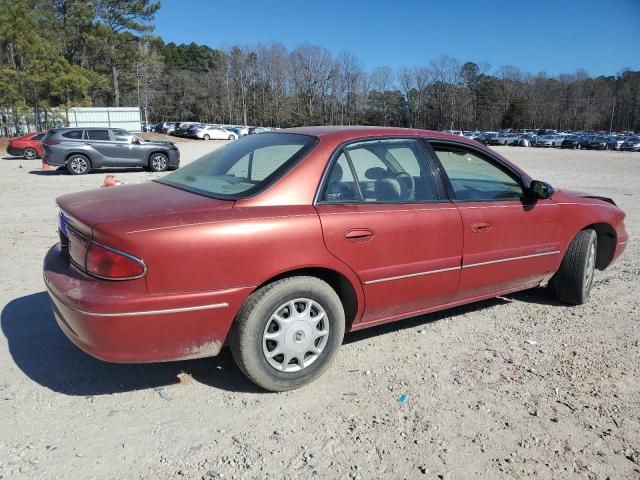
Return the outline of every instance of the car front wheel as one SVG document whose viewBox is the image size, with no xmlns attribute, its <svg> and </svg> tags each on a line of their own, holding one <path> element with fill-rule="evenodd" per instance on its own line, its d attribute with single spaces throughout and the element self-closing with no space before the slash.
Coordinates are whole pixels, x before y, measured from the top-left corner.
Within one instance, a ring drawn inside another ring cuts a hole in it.
<svg viewBox="0 0 640 480">
<path fill-rule="evenodd" d="M 344 336 L 345 318 L 343 306 L 335 290 L 325 282 L 315 277 L 297 276 L 276 281 L 254 292 L 247 300 L 239 312 L 231 336 L 230 345 L 233 356 L 239 368 L 249 379 L 262 388 L 272 391 L 285 391 L 301 387 L 317 379 L 329 366 L 336 356 Z"/>
<path fill-rule="evenodd" d="M 160 153 L 156 153 L 151 156 L 149 163 L 149 167 L 152 171 L 157 172 L 167 171 L 169 164 L 168 159 L 166 155 Z"/>
<path fill-rule="evenodd" d="M 570 243 L 558 271 L 553 278 L 551 282 L 557 296 L 562 302 L 576 305 L 585 303 L 588 299 L 593 282 L 597 256 L 597 233 L 592 229 L 586 229 L 579 232 Z"/>
<path fill-rule="evenodd" d="M 203 140 L 208 140 L 206 141 L 210 140 L 210 136 L 207 134 L 206 133 L 203 137 Z"/>
<path fill-rule="evenodd" d="M 91 167 L 90 160 L 84 155 L 77 154 L 71 156 L 67 161 L 66 167 L 69 172 L 73 175 L 82 175 L 86 174 L 90 171 Z"/>
</svg>

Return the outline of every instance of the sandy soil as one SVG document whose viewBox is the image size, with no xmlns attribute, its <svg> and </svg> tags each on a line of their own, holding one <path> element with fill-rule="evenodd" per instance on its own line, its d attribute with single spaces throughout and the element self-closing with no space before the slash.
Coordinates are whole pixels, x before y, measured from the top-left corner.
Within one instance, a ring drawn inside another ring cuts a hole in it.
<svg viewBox="0 0 640 480">
<path fill-rule="evenodd" d="M 627 225 L 631 238 L 626 254 L 610 269 L 598 273 L 589 304 L 572 308 L 558 304 L 547 291 L 539 289 L 348 335 L 335 364 L 320 380 L 301 390 L 278 395 L 259 392 L 239 373 L 227 351 L 217 358 L 156 365 L 110 365 L 91 358 L 70 344 L 56 326 L 43 287 L 40 262 L 47 248 L 56 241 L 56 195 L 97 187 L 103 182 L 104 171 L 79 178 L 40 169 L 40 162 L 7 158 L 0 160 L 0 245 L 1 313 L 0 360 L 0 479 L 125 478 L 142 479 L 175 478 L 441 478 L 582 478 L 599 479 L 640 478 L 640 303 L 638 295 L 640 264 L 640 154 L 504 148 L 500 150 L 536 177 L 554 184 L 613 197 L 628 214 Z M 186 142 L 180 145 L 184 163 L 224 142 Z M 115 173 L 126 182 L 146 181 L 158 175 L 134 170 Z"/>
</svg>

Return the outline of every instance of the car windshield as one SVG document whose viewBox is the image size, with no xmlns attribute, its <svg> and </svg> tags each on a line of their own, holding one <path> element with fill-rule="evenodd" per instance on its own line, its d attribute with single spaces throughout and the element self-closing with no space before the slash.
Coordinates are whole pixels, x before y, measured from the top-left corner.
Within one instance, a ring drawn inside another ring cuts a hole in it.
<svg viewBox="0 0 640 480">
<path fill-rule="evenodd" d="M 570 135 L 566 137 L 566 140 L 577 140 L 577 136 L 573 135 Z"/>
<path fill-rule="evenodd" d="M 313 148 L 317 143 L 317 138 L 305 135 L 282 133 L 266 133 L 261 135 L 244 137 L 212 152 L 184 167 L 155 181 L 171 186 L 199 194 L 216 198 L 231 199 L 245 198 L 259 192 L 278 179 Z"/>
</svg>

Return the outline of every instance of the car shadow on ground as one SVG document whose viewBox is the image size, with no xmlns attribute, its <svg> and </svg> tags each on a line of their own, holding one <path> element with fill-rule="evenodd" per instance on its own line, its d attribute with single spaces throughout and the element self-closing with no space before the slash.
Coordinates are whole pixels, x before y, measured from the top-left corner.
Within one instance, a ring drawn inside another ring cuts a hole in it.
<svg viewBox="0 0 640 480">
<path fill-rule="evenodd" d="M 141 167 L 131 167 L 127 168 L 104 168 L 92 170 L 85 175 L 101 175 L 112 174 L 116 175 L 124 173 L 138 173 L 148 171 Z M 34 175 L 46 176 L 65 175 L 70 175 L 66 167 L 50 167 L 46 170 L 32 170 L 27 173 Z"/>
<path fill-rule="evenodd" d="M 44 291 L 15 299 L 7 304 L 1 314 L 1 328 L 7 340 L 10 353 L 17 366 L 33 381 L 54 391 L 68 395 L 91 396 L 169 386 L 180 382 L 179 374 L 186 373 L 197 381 L 219 389 L 237 392 L 261 392 L 256 386 L 244 377 L 235 365 L 228 349 L 224 349 L 218 357 L 195 360 L 150 364 L 112 364 L 95 359 L 81 351 L 66 338 L 57 325 L 53 315 L 48 296 Z"/>
<path fill-rule="evenodd" d="M 203 384 L 226 391 L 259 393 L 263 391 L 250 382 L 236 367 L 229 349 L 225 348 L 217 357 L 186 361 L 150 364 L 112 364 L 95 359 L 80 350 L 68 340 L 58 327 L 54 318 L 48 296 L 44 291 L 15 299 L 7 304 L 2 311 L 0 320 L 2 331 L 7 339 L 9 350 L 17 366 L 33 381 L 54 391 L 68 395 L 86 396 L 101 395 L 147 389 L 158 389 L 179 383 L 184 374 Z M 347 334 L 343 343 L 348 345 L 392 332 L 429 324 L 446 318 L 459 316 L 470 312 L 479 311 L 514 301 L 528 301 L 549 304 L 553 297 L 541 289 L 504 296 L 443 311 L 386 324 Z"/>
</svg>

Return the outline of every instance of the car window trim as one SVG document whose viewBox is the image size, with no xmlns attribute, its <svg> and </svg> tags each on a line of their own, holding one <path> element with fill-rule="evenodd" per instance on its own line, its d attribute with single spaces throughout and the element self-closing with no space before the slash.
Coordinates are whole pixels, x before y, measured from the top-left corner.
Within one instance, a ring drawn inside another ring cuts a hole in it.
<svg viewBox="0 0 640 480">
<path fill-rule="evenodd" d="M 459 203 L 494 202 L 526 202 L 526 192 L 528 187 L 528 183 L 522 173 L 514 169 L 499 158 L 482 149 L 464 142 L 446 139 L 441 139 L 433 137 L 423 137 L 424 141 L 428 148 L 433 161 L 438 165 L 438 169 L 447 191 L 449 198 L 452 202 Z M 523 190 L 523 198 L 519 199 L 458 199 L 448 176 L 433 147 L 433 144 L 456 147 L 476 153 L 483 159 L 488 161 L 492 165 L 503 171 L 506 174 L 514 179 Z"/>
<path fill-rule="evenodd" d="M 421 137 L 413 135 L 393 135 L 377 136 L 373 135 L 360 137 L 342 142 L 335 148 L 326 165 L 317 188 L 313 203 L 314 206 L 319 205 L 379 205 L 383 204 L 400 205 L 450 203 L 447 193 L 441 186 L 438 178 L 434 176 L 433 167 L 430 163 L 430 155 L 425 149 Z M 434 200 L 424 200 L 408 202 L 384 202 L 380 201 L 372 202 L 365 202 L 361 190 L 356 174 L 346 147 L 351 144 L 368 141 L 391 140 L 396 139 L 412 140 L 416 141 L 422 151 L 425 163 L 424 167 L 426 172 L 430 173 L 434 181 L 436 192 L 439 198 Z M 361 201 L 327 201 L 321 199 L 323 192 L 327 185 L 328 179 L 333 166 L 337 161 L 343 149 L 346 153 L 350 168 L 358 189 Z"/>
</svg>

